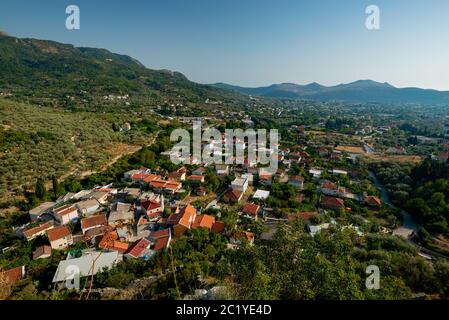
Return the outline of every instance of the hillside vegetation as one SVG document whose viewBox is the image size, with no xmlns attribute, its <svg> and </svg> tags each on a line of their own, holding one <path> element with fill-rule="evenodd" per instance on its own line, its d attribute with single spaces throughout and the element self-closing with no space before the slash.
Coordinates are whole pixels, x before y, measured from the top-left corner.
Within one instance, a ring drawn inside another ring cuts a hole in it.
<svg viewBox="0 0 449 320">
<path fill-rule="evenodd" d="M 148 119 L 144 121 L 136 116 L 124 113 L 73 112 L 44 107 L 38 107 L 20 103 L 0 100 L 0 199 L 8 193 L 22 191 L 21 186 L 27 187 L 34 186 L 37 177 L 50 179 L 52 175 L 59 177 L 70 172 L 74 173 L 99 168 L 121 152 L 126 152 L 128 146 L 143 146 L 155 130 L 155 124 Z M 127 122 L 131 124 L 132 129 L 128 131 L 113 130 Z"/>
<path fill-rule="evenodd" d="M 147 105 L 169 101 L 181 103 L 203 103 L 207 98 L 230 102 L 236 99 L 242 99 L 240 95 L 189 81 L 185 76 L 177 72 L 162 70 L 158 71 L 145 68 L 141 63 L 131 57 L 112 53 L 104 49 L 84 48 L 78 48 L 70 45 L 49 41 L 30 39 L 22 39 L 0 35 L 0 92 L 11 94 L 12 99 L 39 104 L 72 108 L 86 108 L 90 110 L 98 109 L 105 104 L 104 96 L 111 95 L 129 95 L 131 100 L 134 104 Z"/>
</svg>

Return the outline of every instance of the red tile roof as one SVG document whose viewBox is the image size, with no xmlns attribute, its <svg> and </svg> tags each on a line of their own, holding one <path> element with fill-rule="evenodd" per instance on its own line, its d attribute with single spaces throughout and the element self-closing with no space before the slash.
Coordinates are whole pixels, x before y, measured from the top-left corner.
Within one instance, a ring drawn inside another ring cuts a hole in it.
<svg viewBox="0 0 449 320">
<path fill-rule="evenodd" d="M 148 174 L 143 180 L 148 183 L 150 182 L 161 178 L 161 176 L 154 174 Z"/>
<path fill-rule="evenodd" d="M 181 188 L 182 186 L 182 184 L 178 182 L 174 181 L 166 180 L 154 180 L 150 182 L 150 186 L 157 189 L 161 189 L 176 190 Z"/>
<path fill-rule="evenodd" d="M 102 215 L 98 215 L 85 218 L 81 220 L 81 227 L 83 230 L 89 228 L 91 228 L 97 226 L 106 225 L 107 223 L 106 215 L 104 214 Z"/>
<path fill-rule="evenodd" d="M 188 180 L 191 181 L 203 181 L 204 177 L 199 175 L 192 175 L 188 177 Z"/>
<path fill-rule="evenodd" d="M 42 245 L 44 246 L 37 247 L 33 253 L 33 260 L 34 260 L 40 257 L 45 254 L 47 255 L 51 255 L 52 251 L 52 250 L 51 246 L 46 245 Z"/>
<path fill-rule="evenodd" d="M 334 197 L 326 197 L 328 196 L 321 198 L 321 205 L 326 206 L 324 207 L 337 208 L 344 207 L 344 202 L 342 199 Z"/>
<path fill-rule="evenodd" d="M 155 242 L 153 249 L 154 251 L 158 251 L 164 249 L 168 246 L 170 238 L 168 236 L 166 237 L 158 238 Z"/>
<path fill-rule="evenodd" d="M 99 244 L 99 248 L 112 250 L 117 251 L 121 253 L 125 253 L 129 248 L 128 244 L 117 240 L 119 239 L 118 235 L 116 231 L 106 233 L 102 238 Z"/>
<path fill-rule="evenodd" d="M 142 180 L 146 178 L 151 175 L 149 173 L 145 173 L 139 172 L 140 173 L 135 173 L 131 175 L 131 179 L 136 180 Z"/>
<path fill-rule="evenodd" d="M 230 200 L 234 201 L 238 201 L 242 195 L 243 193 L 241 191 L 233 189 L 228 189 L 228 190 L 225 194 L 225 196 L 229 198 Z"/>
<path fill-rule="evenodd" d="M 194 218 L 196 215 L 196 209 L 192 206 L 190 204 L 185 207 L 184 207 L 179 220 L 178 223 L 179 224 L 184 226 L 185 227 L 190 228 L 191 226 L 191 222 Z"/>
<path fill-rule="evenodd" d="M 52 228 L 54 224 L 53 221 L 47 221 L 49 222 L 45 222 L 35 227 L 30 228 L 23 231 L 23 233 L 25 236 L 25 237 L 29 238 L 38 233 L 46 230 Z"/>
<path fill-rule="evenodd" d="M 253 203 L 246 203 L 243 208 L 243 212 L 252 216 L 257 216 L 258 213 L 260 209 L 260 206 Z"/>
<path fill-rule="evenodd" d="M 211 230 L 213 225 L 215 222 L 215 218 L 212 216 L 205 214 L 201 214 L 196 217 L 194 222 L 193 223 L 192 228 L 206 228 L 209 230 Z"/>
<path fill-rule="evenodd" d="M 126 253 L 129 255 L 136 258 L 140 257 L 144 252 L 144 251 L 150 247 L 151 243 L 150 241 L 144 238 L 142 238 L 134 243 L 131 247 L 129 251 Z"/>
<path fill-rule="evenodd" d="M 322 183 L 321 188 L 326 189 L 333 190 L 337 190 L 337 185 L 334 183 L 330 181 L 326 181 Z"/>
<path fill-rule="evenodd" d="M 7 281 L 12 285 L 16 284 L 19 280 L 23 279 L 25 275 L 25 268 L 24 266 L 20 266 L 15 268 L 7 270 L 3 272 L 2 271 L 2 275 L 6 276 Z"/>
<path fill-rule="evenodd" d="M 222 233 L 224 231 L 225 227 L 225 223 L 221 221 L 216 221 L 213 225 L 211 231 L 217 233 Z"/>
<path fill-rule="evenodd" d="M 67 205 L 60 207 L 61 208 L 54 209 L 54 213 L 59 215 L 62 216 L 69 214 L 75 211 L 77 211 L 77 208 L 75 206 L 71 205 Z"/>
<path fill-rule="evenodd" d="M 381 201 L 378 197 L 374 196 L 368 196 L 367 198 L 366 196 L 365 202 L 370 205 L 375 206 L 381 206 L 382 202 Z"/>
<path fill-rule="evenodd" d="M 154 231 L 150 233 L 149 238 L 156 239 L 165 237 L 169 237 L 170 235 L 170 230 L 168 229 L 164 229 L 162 230 Z"/>
<path fill-rule="evenodd" d="M 148 200 L 141 203 L 142 208 L 146 210 L 147 211 L 151 211 L 156 209 L 161 208 L 161 204 L 160 202 L 152 201 Z"/>
<path fill-rule="evenodd" d="M 236 234 L 236 236 L 237 239 L 245 239 L 250 242 L 252 242 L 253 241 L 255 236 L 254 233 L 246 231 L 243 231 Z"/>
<path fill-rule="evenodd" d="M 48 239 L 51 241 L 55 241 L 71 235 L 71 233 L 70 229 L 66 226 L 60 226 L 56 227 L 47 231 Z"/>
</svg>

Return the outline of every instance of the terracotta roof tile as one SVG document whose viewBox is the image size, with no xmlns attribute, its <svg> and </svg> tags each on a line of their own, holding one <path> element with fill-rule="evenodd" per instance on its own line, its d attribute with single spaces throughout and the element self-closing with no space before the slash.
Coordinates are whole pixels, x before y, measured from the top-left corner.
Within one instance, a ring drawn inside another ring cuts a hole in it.
<svg viewBox="0 0 449 320">
<path fill-rule="evenodd" d="M 201 214 L 196 217 L 192 225 L 192 228 L 206 228 L 209 230 L 211 230 L 213 225 L 215 222 L 215 217 L 205 214 Z"/>
<path fill-rule="evenodd" d="M 55 241 L 71 235 L 71 233 L 70 229 L 66 226 L 60 226 L 56 227 L 47 231 L 48 239 L 51 241 Z"/>
<path fill-rule="evenodd" d="M 85 218 L 84 217 L 81 221 L 81 227 L 83 230 L 97 226 L 104 225 L 108 224 L 107 223 L 106 215 L 104 214 L 100 215 L 98 215 Z"/>
</svg>

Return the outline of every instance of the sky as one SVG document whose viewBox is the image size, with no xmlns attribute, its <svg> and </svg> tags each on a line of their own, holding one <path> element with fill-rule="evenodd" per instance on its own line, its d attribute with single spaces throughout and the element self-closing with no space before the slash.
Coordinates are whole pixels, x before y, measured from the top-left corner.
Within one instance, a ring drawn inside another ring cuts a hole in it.
<svg viewBox="0 0 449 320">
<path fill-rule="evenodd" d="M 317 82 L 327 86 L 364 79 L 386 82 L 398 87 L 416 87 L 449 90 L 449 1 L 444 0 L 256 0 L 84 0 L 0 0 L 0 29 L 13 36 L 52 40 L 82 46 L 105 48 L 113 52 L 130 55 L 151 69 L 168 69 L 181 72 L 193 81 L 201 83 L 223 82 L 237 85 L 254 87 L 286 82 L 302 84 Z M 380 30 L 368 30 L 365 25 L 367 5 L 378 5 L 380 12 Z M 80 8 L 80 30 L 66 30 L 66 7 L 73 4 Z"/>
</svg>

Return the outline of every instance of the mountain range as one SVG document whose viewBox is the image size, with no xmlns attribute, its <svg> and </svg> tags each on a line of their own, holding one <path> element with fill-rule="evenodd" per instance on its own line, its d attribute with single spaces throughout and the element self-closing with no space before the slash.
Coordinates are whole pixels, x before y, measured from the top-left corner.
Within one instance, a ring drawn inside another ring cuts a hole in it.
<svg viewBox="0 0 449 320">
<path fill-rule="evenodd" d="M 12 93 L 16 98 L 40 104 L 54 104 L 62 101 L 66 104 L 74 104 L 67 97 L 78 96 L 86 105 L 105 95 L 112 94 L 128 94 L 155 103 L 170 101 L 190 103 L 203 103 L 206 99 L 223 101 L 232 105 L 245 99 L 244 95 L 278 98 L 358 102 L 441 104 L 449 104 L 449 91 L 443 91 L 415 88 L 397 88 L 387 83 L 382 83 L 369 80 L 361 80 L 350 83 L 333 86 L 326 86 L 316 83 L 301 85 L 290 83 L 275 84 L 265 87 L 248 88 L 221 83 L 209 85 L 200 84 L 190 81 L 182 73 L 165 70 L 153 70 L 147 68 L 137 60 L 125 55 L 116 54 L 104 49 L 77 47 L 52 41 L 16 38 L 0 31 L 0 92 Z"/>
<path fill-rule="evenodd" d="M 312 83 L 305 85 L 301 85 L 290 83 L 274 84 L 269 86 L 252 88 L 236 86 L 223 83 L 211 84 L 215 87 L 254 96 L 259 96 L 288 99 L 303 99 L 329 101 L 343 101 L 368 103 L 372 102 L 381 103 L 395 103 L 444 104 L 449 104 L 449 91 L 439 91 L 430 89 L 410 88 L 397 88 L 388 83 L 382 83 L 369 80 L 359 80 L 351 83 L 332 86 L 324 86 L 317 83 Z"/>
<path fill-rule="evenodd" d="M 104 49 L 77 47 L 52 41 L 12 37 L 0 31 L 0 92 L 11 93 L 14 99 L 30 101 L 34 103 L 46 105 L 61 105 L 61 101 L 70 104 L 74 101 L 80 102 L 85 100 L 85 107 L 101 101 L 103 96 L 127 94 L 153 104 L 166 101 L 192 103 L 202 103 L 207 99 L 224 101 L 238 99 L 247 99 L 243 95 L 190 81 L 182 73 L 165 70 L 155 70 L 149 69 L 135 59 L 125 55 L 116 54 Z"/>
</svg>

